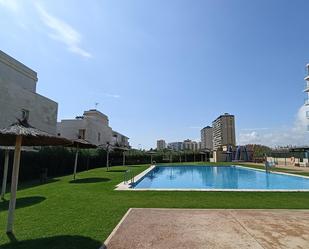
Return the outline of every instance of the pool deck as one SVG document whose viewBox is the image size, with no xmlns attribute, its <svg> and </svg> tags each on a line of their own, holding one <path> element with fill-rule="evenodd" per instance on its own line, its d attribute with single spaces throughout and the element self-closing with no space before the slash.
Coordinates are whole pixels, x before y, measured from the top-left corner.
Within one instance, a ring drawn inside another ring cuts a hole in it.
<svg viewBox="0 0 309 249">
<path fill-rule="evenodd" d="M 236 210 L 192 209 L 134 209 L 129 210 L 105 242 L 101 249 L 160 249 L 164 248 L 173 249 L 199 249 L 210 248 L 214 249 L 231 248 L 252 248 L 261 249 L 280 248 L 284 249 L 288 248 L 309 249 L 309 210 Z"/>
</svg>

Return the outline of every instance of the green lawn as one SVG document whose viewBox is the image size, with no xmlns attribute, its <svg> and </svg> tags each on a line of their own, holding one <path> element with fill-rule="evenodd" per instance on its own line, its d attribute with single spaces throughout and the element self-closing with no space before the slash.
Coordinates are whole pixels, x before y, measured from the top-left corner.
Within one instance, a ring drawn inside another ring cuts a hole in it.
<svg viewBox="0 0 309 249">
<path fill-rule="evenodd" d="M 98 249 L 122 217 L 130 207 L 175 208 L 279 208 L 309 209 L 309 193 L 245 192 L 192 192 L 130 191 L 114 191 L 114 186 L 123 180 L 124 167 L 114 167 L 108 172 L 101 168 L 79 173 L 77 182 L 71 182 L 72 177 L 68 176 L 52 179 L 50 183 L 42 185 L 33 183 L 22 184 L 17 196 L 17 208 L 15 218 L 15 236 L 8 237 L 5 232 L 8 202 L 0 202 L 0 248 L 18 249 L 22 248 L 47 249 Z M 133 169 L 136 174 L 144 170 L 148 166 L 134 166 Z"/>
</svg>

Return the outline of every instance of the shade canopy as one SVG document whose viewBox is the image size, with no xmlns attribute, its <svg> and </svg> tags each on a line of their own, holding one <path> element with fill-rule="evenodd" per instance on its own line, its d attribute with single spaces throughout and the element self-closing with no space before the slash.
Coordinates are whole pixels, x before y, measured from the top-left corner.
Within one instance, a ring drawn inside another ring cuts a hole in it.
<svg viewBox="0 0 309 249">
<path fill-rule="evenodd" d="M 11 194 L 8 213 L 7 233 L 13 233 L 14 214 L 16 202 L 16 194 L 17 190 L 18 180 L 20 161 L 21 150 L 22 146 L 48 146 L 63 145 L 72 144 L 72 141 L 66 139 L 61 137 L 58 137 L 48 133 L 35 128 L 30 125 L 29 124 L 26 119 L 20 120 L 7 128 L 0 130 L 0 145 L 5 146 L 15 146 L 12 174 L 11 187 Z"/>
<path fill-rule="evenodd" d="M 27 120 L 17 120 L 19 121 L 6 128 L 0 130 L 0 145 L 5 146 L 15 146 L 16 140 L 16 136 L 22 136 L 23 138 L 22 142 L 22 146 L 50 146 L 65 145 L 72 144 L 71 141 L 62 137 L 58 137 L 48 133 L 35 128 L 28 124 Z"/>
<path fill-rule="evenodd" d="M 114 147 L 112 148 L 116 151 L 123 151 L 123 152 L 131 150 L 127 147 Z"/>
<path fill-rule="evenodd" d="M 97 146 L 84 139 L 79 138 L 79 139 L 74 140 L 72 141 L 72 145 L 68 145 L 68 147 L 77 147 L 82 149 L 86 149 L 97 148 Z"/>
</svg>

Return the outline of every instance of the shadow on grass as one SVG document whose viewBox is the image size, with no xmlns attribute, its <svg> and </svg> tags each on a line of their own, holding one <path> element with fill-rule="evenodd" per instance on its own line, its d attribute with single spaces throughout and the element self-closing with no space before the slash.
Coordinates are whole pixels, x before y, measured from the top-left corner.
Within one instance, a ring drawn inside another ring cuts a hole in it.
<svg viewBox="0 0 309 249">
<path fill-rule="evenodd" d="M 51 178 L 47 179 L 44 183 L 40 182 L 40 180 L 34 180 L 25 182 L 21 182 L 18 187 L 18 190 L 21 190 L 34 187 L 52 183 L 57 182 L 60 180 L 58 179 Z M 11 186 L 9 186 L 8 189 L 10 189 L 9 187 Z"/>
<path fill-rule="evenodd" d="M 45 200 L 47 198 L 40 196 L 30 196 L 32 197 L 27 197 L 17 198 L 16 203 L 16 209 L 21 208 L 22 208 L 30 206 L 35 205 Z M 3 200 L 5 201 L 0 201 L 0 212 L 8 210 L 9 204 L 9 200 Z"/>
<path fill-rule="evenodd" d="M 107 182 L 111 180 L 110 178 L 104 178 L 95 177 L 91 178 L 85 178 L 73 180 L 72 179 L 69 183 L 79 184 L 88 183 L 92 183 Z"/>
<path fill-rule="evenodd" d="M 92 239 L 88 237 L 78 236 L 73 236 L 67 235 L 50 237 L 35 239 L 20 241 L 16 240 L 15 236 L 12 234 L 7 234 L 11 242 L 3 245 L 1 245 L 1 249 L 43 249 L 41 248 L 48 249 L 97 249 L 101 247 L 102 243 L 98 241 Z M 13 235 L 13 239 L 11 239 Z"/>
</svg>

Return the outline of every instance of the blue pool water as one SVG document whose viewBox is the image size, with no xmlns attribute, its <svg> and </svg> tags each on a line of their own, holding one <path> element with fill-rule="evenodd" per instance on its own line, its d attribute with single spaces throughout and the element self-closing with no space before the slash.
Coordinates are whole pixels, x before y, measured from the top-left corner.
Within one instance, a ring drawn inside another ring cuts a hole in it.
<svg viewBox="0 0 309 249">
<path fill-rule="evenodd" d="M 307 178 L 266 172 L 237 166 L 157 166 L 149 172 L 132 187 L 136 189 L 241 189 L 280 190 L 309 190 L 309 179 Z"/>
</svg>

